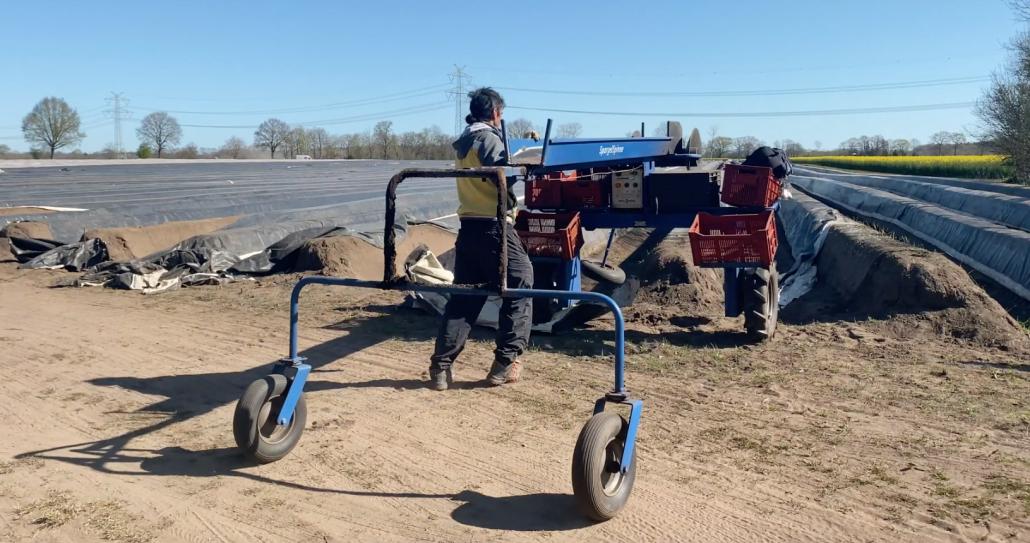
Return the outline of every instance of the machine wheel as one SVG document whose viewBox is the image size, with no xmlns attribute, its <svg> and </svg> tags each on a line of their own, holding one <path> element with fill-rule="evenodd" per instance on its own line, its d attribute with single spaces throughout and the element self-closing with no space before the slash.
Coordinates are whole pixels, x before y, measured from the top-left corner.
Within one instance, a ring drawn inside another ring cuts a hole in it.
<svg viewBox="0 0 1030 543">
<path fill-rule="evenodd" d="M 588 260 L 581 260 L 581 266 L 584 273 L 594 279 L 600 281 L 604 281 L 616 285 L 620 285 L 626 282 L 626 272 L 619 267 Z"/>
<path fill-rule="evenodd" d="M 620 463 L 625 445 L 628 424 L 620 415 L 610 412 L 601 412 L 591 417 L 581 431 L 575 447 L 572 465 L 572 484 L 578 507 L 583 514 L 596 521 L 610 520 L 624 507 L 631 493 L 639 460 L 635 456 L 626 474 L 621 472 Z"/>
<path fill-rule="evenodd" d="M 269 463 L 285 457 L 299 441 L 306 422 L 306 403 L 303 393 L 298 400 L 291 422 L 285 426 L 277 424 L 276 420 L 285 398 L 285 393 L 290 383 L 286 376 L 279 374 L 271 374 L 250 384 L 241 397 L 236 406 L 233 423 L 235 441 L 243 454 L 261 463 Z"/>
<path fill-rule="evenodd" d="M 746 333 L 752 338 L 759 341 L 771 338 L 775 334 L 778 318 L 778 303 L 779 299 L 778 274 L 775 269 L 764 269 L 760 268 L 744 275 L 742 294 L 745 298 L 744 309 Z"/>
</svg>

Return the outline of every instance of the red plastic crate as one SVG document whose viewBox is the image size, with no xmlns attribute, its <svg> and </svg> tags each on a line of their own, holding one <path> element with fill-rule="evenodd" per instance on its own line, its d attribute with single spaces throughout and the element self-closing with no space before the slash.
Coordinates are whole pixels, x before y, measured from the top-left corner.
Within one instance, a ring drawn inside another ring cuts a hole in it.
<svg viewBox="0 0 1030 543">
<path fill-rule="evenodd" d="M 607 183 L 610 183 L 610 175 L 594 174 L 590 175 L 581 175 L 573 179 L 566 180 L 561 183 L 562 201 L 562 207 L 568 209 L 591 209 L 608 207 L 607 191 Z"/>
<path fill-rule="evenodd" d="M 536 176 L 526 181 L 525 196 L 526 207 L 533 209 L 557 209 L 562 207 L 561 182 L 577 179 L 575 173 L 567 174 L 563 172 L 552 172 L 541 176 Z"/>
<path fill-rule="evenodd" d="M 724 169 L 724 174 L 721 195 L 721 199 L 724 203 L 735 206 L 769 207 L 780 197 L 782 189 L 782 183 L 774 177 L 772 168 L 727 164 Z"/>
<path fill-rule="evenodd" d="M 529 256 L 556 257 L 571 261 L 583 244 L 579 213 L 546 213 L 522 212 L 517 215 L 515 223 L 515 229 L 525 245 Z"/>
<path fill-rule="evenodd" d="M 719 216 L 701 212 L 696 217 L 688 232 L 690 241 L 694 264 L 699 266 L 752 265 L 767 268 L 772 264 L 778 244 L 774 215 L 770 210 L 755 214 L 744 214 Z"/>
</svg>

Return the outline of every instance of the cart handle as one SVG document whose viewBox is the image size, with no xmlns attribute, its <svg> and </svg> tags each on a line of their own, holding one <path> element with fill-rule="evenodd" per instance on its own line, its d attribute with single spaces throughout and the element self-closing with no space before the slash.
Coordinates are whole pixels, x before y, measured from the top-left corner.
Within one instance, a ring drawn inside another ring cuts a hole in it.
<svg viewBox="0 0 1030 543">
<path fill-rule="evenodd" d="M 507 274 L 507 236 L 509 225 L 506 219 L 508 210 L 506 168 L 502 167 L 486 167 L 466 169 L 442 168 L 425 169 L 411 168 L 402 170 L 391 178 L 387 187 L 386 198 L 384 240 L 384 268 L 383 285 L 385 289 L 405 281 L 396 273 L 396 234 L 394 229 L 396 218 L 396 190 L 400 183 L 409 178 L 481 178 L 494 182 L 498 189 L 498 199 L 496 208 L 497 218 L 501 230 L 500 234 L 501 242 L 500 246 L 498 294 L 503 296 L 507 288 L 506 280 Z"/>
</svg>

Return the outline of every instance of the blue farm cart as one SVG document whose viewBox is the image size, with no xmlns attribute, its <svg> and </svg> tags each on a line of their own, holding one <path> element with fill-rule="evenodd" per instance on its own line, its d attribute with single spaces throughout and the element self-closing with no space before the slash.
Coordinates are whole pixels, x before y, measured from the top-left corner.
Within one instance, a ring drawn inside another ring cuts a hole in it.
<svg viewBox="0 0 1030 543">
<path fill-rule="evenodd" d="M 382 281 L 316 276 L 303 277 L 295 286 L 291 294 L 289 355 L 274 366 L 269 375 L 250 384 L 236 405 L 233 424 L 235 441 L 245 455 L 263 464 L 284 458 L 299 442 L 307 418 L 303 390 L 312 367 L 298 354 L 299 295 L 307 285 L 318 284 L 376 289 L 524 297 L 566 305 L 576 303 L 597 304 L 608 308 L 614 316 L 615 353 L 613 387 L 594 402 L 593 413 L 579 434 L 572 458 L 572 485 L 577 504 L 586 517 L 599 521 L 611 519 L 624 507 L 632 490 L 636 472 L 635 443 L 642 410 L 642 400 L 630 394 L 625 383 L 624 319 L 618 304 L 608 295 L 580 290 L 581 261 L 577 246 L 570 258 L 534 257 L 539 263 L 556 266 L 562 276 L 550 289 L 509 289 L 506 285 L 506 229 L 514 227 L 506 220 L 508 203 L 505 190 L 498 190 L 497 215 L 502 230 L 497 282 L 480 285 L 429 285 L 412 283 L 396 271 L 396 188 L 407 179 L 478 177 L 503 187 L 511 183 L 574 170 L 603 173 L 610 184 L 614 172 L 634 171 L 643 186 L 675 185 L 682 169 L 698 165 L 699 156 L 684 151 L 678 125 L 670 122 L 667 137 L 604 139 L 551 139 L 550 122 L 538 153 L 526 153 L 538 144 L 530 140 L 508 140 L 510 166 L 472 169 L 405 169 L 391 178 L 386 191 L 384 273 Z M 584 229 L 646 228 L 665 229 L 693 227 L 701 212 L 712 218 L 772 210 L 721 206 L 706 198 L 699 207 L 691 208 L 689 202 L 676 201 L 658 190 L 640 192 L 644 198 L 630 198 L 620 203 L 629 207 L 612 206 L 613 195 L 591 207 L 576 209 Z M 749 257 L 738 262 L 722 260 L 716 265 L 725 268 L 726 314 L 734 317 L 745 311 L 747 330 L 759 338 L 771 336 L 775 329 L 777 297 L 776 273 L 767 253 L 764 263 Z M 653 205 L 641 200 L 654 199 Z"/>
</svg>

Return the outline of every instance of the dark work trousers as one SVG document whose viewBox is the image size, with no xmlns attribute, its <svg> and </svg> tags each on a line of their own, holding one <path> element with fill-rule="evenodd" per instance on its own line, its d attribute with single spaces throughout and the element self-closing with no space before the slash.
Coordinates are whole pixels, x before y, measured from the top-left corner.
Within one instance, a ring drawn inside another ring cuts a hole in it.
<svg viewBox="0 0 1030 543">
<path fill-rule="evenodd" d="M 496 289 L 499 275 L 500 229 L 496 220 L 462 219 L 455 246 L 455 284 L 487 284 Z M 452 295 L 446 306 L 431 362 L 431 369 L 448 369 L 463 349 L 469 334 L 488 297 L 480 295 Z M 495 359 L 505 365 L 509 364 L 524 352 L 529 340 L 532 322 L 532 298 L 506 298 L 502 301 L 496 338 Z M 522 241 L 509 223 L 507 241 L 507 287 L 512 288 L 533 288 L 533 268 Z"/>
</svg>

